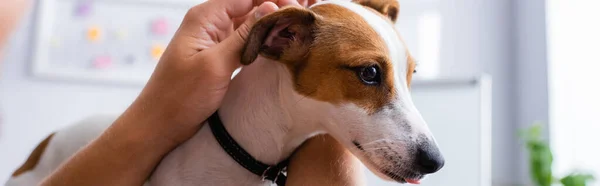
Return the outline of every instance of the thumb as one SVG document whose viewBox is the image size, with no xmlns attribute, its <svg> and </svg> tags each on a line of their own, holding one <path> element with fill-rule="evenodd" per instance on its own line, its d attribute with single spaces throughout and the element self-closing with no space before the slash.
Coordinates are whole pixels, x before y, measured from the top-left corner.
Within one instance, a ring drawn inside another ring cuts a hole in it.
<svg viewBox="0 0 600 186">
<path fill-rule="evenodd" d="M 224 60 L 232 65 L 232 69 L 236 69 L 239 65 L 241 52 L 245 44 L 249 34 L 253 26 L 258 20 L 264 16 L 274 12 L 279 9 L 277 5 L 271 2 L 265 2 L 258 7 L 254 11 L 253 16 L 248 16 L 247 20 L 236 29 L 231 35 L 221 42 L 215 46 L 209 49 L 220 54 Z"/>
</svg>

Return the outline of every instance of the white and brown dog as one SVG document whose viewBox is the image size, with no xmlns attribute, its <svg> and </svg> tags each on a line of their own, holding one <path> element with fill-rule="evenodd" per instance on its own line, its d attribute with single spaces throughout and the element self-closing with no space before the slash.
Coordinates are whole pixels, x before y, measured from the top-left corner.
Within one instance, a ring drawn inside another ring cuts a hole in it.
<svg viewBox="0 0 600 186">
<path fill-rule="evenodd" d="M 411 79 L 415 65 L 394 25 L 400 7 L 395 0 L 358 0 L 354 2 L 340 1 L 325 1 L 312 6 L 308 9 L 287 7 L 260 19 L 252 29 L 242 57 L 242 63 L 246 65 L 232 81 L 219 112 L 224 126 L 232 137 L 256 160 L 273 165 L 288 158 L 305 140 L 317 134 L 329 133 L 356 156 L 371 170 L 383 178 L 403 182 L 417 183 L 425 175 L 438 171 L 443 165 L 444 161 L 434 139 L 422 117 L 413 104 L 409 90 Z M 166 156 L 149 179 L 150 185 L 265 185 L 269 183 L 237 164 L 221 147 L 211 132 L 210 125 L 206 125 L 193 137 Z M 38 146 L 24 165 L 15 172 L 8 185 L 34 185 L 42 179 L 79 148 L 100 134 L 113 120 L 108 119 L 104 121 L 89 121 L 61 130 L 50 136 Z"/>
</svg>

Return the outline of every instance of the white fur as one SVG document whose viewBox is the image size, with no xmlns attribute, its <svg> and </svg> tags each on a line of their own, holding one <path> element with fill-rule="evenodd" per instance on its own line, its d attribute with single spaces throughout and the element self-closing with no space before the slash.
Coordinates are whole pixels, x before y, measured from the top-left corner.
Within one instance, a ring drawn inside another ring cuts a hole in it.
<svg viewBox="0 0 600 186">
<path fill-rule="evenodd" d="M 13 177 L 4 185 L 9 186 L 24 186 L 37 185 L 63 162 L 81 148 L 97 137 L 116 120 L 116 117 L 110 116 L 96 116 L 87 118 L 73 125 L 66 127 L 55 133 L 48 144 L 37 165 L 34 169 L 17 177 Z"/>
</svg>

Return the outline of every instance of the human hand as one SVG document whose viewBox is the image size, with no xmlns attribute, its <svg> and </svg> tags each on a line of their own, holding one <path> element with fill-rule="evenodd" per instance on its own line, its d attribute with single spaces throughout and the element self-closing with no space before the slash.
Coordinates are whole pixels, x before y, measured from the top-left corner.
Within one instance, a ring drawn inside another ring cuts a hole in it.
<svg viewBox="0 0 600 186">
<path fill-rule="evenodd" d="M 212 0 L 194 7 L 188 11 L 179 29 L 174 36 L 159 62 L 150 80 L 138 98 L 122 117 L 134 117 L 134 121 L 147 123 L 151 123 L 148 127 L 159 133 L 176 144 L 181 143 L 193 135 L 201 126 L 204 120 L 217 110 L 229 85 L 233 71 L 239 67 L 240 55 L 247 36 L 253 24 L 261 17 L 274 11 L 283 6 L 306 6 L 314 3 L 319 0 L 304 0 L 300 1 L 292 0 L 242 0 Z"/>
</svg>

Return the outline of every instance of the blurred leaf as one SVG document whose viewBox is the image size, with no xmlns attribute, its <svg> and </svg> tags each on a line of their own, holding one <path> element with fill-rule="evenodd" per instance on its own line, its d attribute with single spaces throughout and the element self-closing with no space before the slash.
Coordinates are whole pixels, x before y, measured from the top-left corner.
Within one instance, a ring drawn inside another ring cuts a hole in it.
<svg viewBox="0 0 600 186">
<path fill-rule="evenodd" d="M 561 179 L 560 182 L 565 186 L 586 186 L 588 182 L 593 180 L 595 179 L 593 175 L 587 174 L 575 173 L 573 173 Z"/>
<path fill-rule="evenodd" d="M 525 130 L 520 131 L 519 135 L 525 143 L 525 145 L 529 153 L 530 173 L 534 182 L 538 186 L 551 186 L 555 180 L 552 174 L 553 155 L 548 143 L 541 138 L 542 131 L 542 127 L 539 123 Z M 595 180 L 594 176 L 590 174 L 577 173 L 573 173 L 559 180 L 564 186 L 586 186 L 589 181 Z"/>
<path fill-rule="evenodd" d="M 549 146 L 545 141 L 541 139 L 541 132 L 542 130 L 541 125 L 535 125 L 530 128 L 526 130 L 521 132 L 520 136 L 525 140 L 527 149 L 528 149 L 529 153 L 530 173 L 534 182 L 535 182 L 537 186 L 551 186 L 552 182 L 553 182 L 552 169 L 553 156 Z"/>
</svg>

